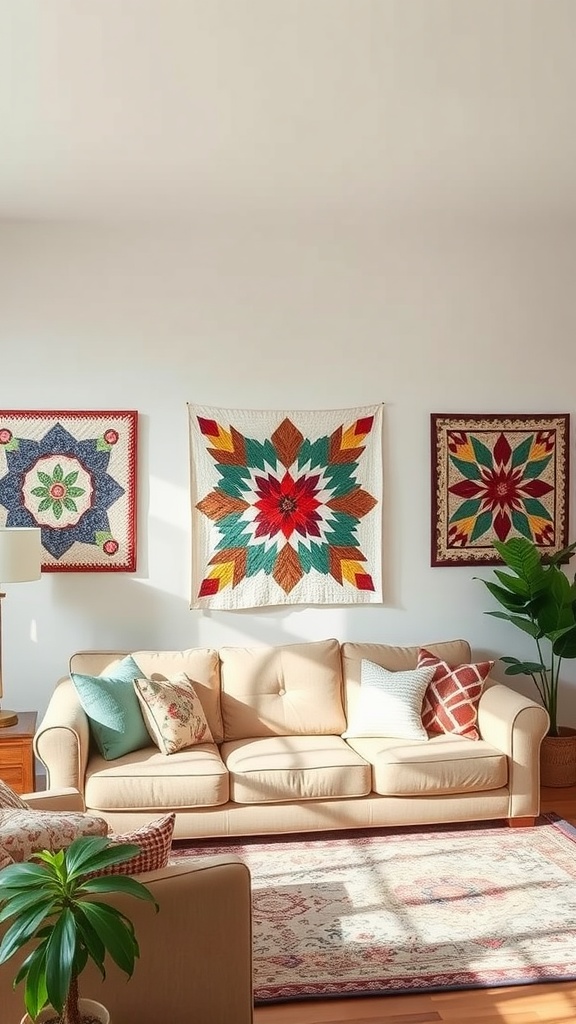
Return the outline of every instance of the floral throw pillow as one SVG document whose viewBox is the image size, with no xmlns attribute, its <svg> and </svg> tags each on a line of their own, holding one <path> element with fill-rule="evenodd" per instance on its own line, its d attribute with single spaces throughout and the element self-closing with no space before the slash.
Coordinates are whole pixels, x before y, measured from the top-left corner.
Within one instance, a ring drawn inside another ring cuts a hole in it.
<svg viewBox="0 0 576 1024">
<path fill-rule="evenodd" d="M 173 679 L 167 680 L 157 680 L 142 678 L 134 679 L 134 686 L 150 736 L 163 753 L 171 754 L 183 748 L 206 742 L 213 742 L 213 737 L 202 706 L 193 683 L 186 674 L 183 673 Z"/>
<path fill-rule="evenodd" d="M 109 826 L 105 820 L 82 812 L 46 811 L 27 809 L 9 808 L 0 811 L 0 849 L 11 857 L 14 862 L 27 861 L 34 853 L 44 850 L 56 852 L 69 846 L 73 840 L 81 836 L 107 836 Z"/>
<path fill-rule="evenodd" d="M 3 781 L 0 778 L 0 810 L 9 808 L 28 809 L 28 804 L 22 800 L 20 796 Z"/>
<path fill-rule="evenodd" d="M 493 667 L 494 661 L 477 663 L 463 664 L 453 668 L 426 649 L 419 649 L 418 667 L 434 667 L 434 673 L 426 691 L 422 707 L 422 723 L 427 732 L 436 733 L 452 733 L 473 740 L 478 740 L 477 717 L 478 705 L 485 681 Z"/>
<path fill-rule="evenodd" d="M 175 813 L 171 813 L 152 821 L 131 832 L 122 834 L 110 833 L 108 838 L 114 843 L 132 843 L 140 846 L 140 853 L 126 861 L 119 864 L 110 865 L 98 873 L 99 875 L 120 874 L 127 874 L 132 875 L 164 868 L 168 863 L 170 855 L 175 822 Z"/>
</svg>

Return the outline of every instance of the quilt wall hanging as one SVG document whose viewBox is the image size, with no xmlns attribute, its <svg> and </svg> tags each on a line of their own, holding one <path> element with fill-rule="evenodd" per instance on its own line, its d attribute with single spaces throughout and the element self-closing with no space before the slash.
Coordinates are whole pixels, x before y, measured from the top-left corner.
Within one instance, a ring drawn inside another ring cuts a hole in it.
<svg viewBox="0 0 576 1024">
<path fill-rule="evenodd" d="M 134 571 L 136 567 L 136 475 L 137 411 L 26 411 L 0 410 L 0 526 L 40 527 L 43 552 L 42 571 Z"/>
<path fill-rule="evenodd" d="M 527 538 L 548 554 L 554 554 L 568 544 L 569 414 L 545 415 L 431 414 L 432 542 L 432 566 L 499 564 L 499 559 L 492 545 L 494 540 L 504 541 L 515 536 Z"/>
<path fill-rule="evenodd" d="M 382 602 L 382 405 L 323 411 L 253 411 L 189 405 L 192 526 L 192 608 L 234 609 L 290 604 L 322 605 Z"/>
</svg>

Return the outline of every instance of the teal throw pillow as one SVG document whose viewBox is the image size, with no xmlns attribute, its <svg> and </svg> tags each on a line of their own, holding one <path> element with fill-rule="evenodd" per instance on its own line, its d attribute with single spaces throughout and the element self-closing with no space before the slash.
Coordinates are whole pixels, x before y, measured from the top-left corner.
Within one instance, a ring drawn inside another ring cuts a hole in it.
<svg viewBox="0 0 576 1024">
<path fill-rule="evenodd" d="M 149 745 L 151 741 L 142 714 L 133 683 L 134 679 L 141 678 L 144 674 L 131 656 L 126 656 L 108 675 L 92 676 L 71 671 L 71 677 L 83 708 L 89 720 L 90 728 L 99 751 L 106 760 L 112 760 Z"/>
</svg>

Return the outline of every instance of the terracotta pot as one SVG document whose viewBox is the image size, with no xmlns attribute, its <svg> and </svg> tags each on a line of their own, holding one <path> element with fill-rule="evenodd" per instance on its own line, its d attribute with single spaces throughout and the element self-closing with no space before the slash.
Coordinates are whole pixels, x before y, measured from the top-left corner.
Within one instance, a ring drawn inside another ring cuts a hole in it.
<svg viewBox="0 0 576 1024">
<path fill-rule="evenodd" d="M 90 999 L 80 998 L 79 1005 L 81 1014 L 95 1018 L 102 1024 L 110 1024 L 110 1015 L 107 1009 L 100 1003 Z M 27 1013 L 22 1019 L 20 1024 L 43 1024 L 47 1021 L 54 1018 L 55 1012 L 52 1008 L 48 1007 L 41 1012 L 34 1023 L 31 1018 Z"/>
<path fill-rule="evenodd" d="M 543 739 L 540 752 L 540 759 L 541 785 L 551 787 L 568 787 L 576 784 L 576 729 L 568 727 L 559 727 L 559 737 L 547 736 Z"/>
</svg>

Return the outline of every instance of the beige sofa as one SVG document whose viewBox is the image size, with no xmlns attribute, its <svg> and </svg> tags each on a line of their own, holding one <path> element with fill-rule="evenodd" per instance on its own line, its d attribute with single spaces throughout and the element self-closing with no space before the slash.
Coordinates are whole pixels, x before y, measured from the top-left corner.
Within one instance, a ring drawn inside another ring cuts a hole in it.
<svg viewBox="0 0 576 1024">
<path fill-rule="evenodd" d="M 390 670 L 406 670 L 417 665 L 418 648 L 328 640 L 275 647 L 197 649 L 175 652 L 132 652 L 145 675 L 165 679 L 184 672 L 195 681 L 214 740 L 165 756 L 154 744 L 109 762 L 91 746 L 88 721 L 69 677 L 57 684 L 35 739 L 36 754 L 46 767 L 49 787 L 73 786 L 82 792 L 88 810 L 106 818 L 114 831 L 126 831 L 170 810 L 176 810 L 175 838 L 277 833 L 507 818 L 512 824 L 529 824 L 539 812 L 539 748 L 549 722 L 543 707 L 489 678 L 479 703 L 479 741 L 446 734 L 418 742 L 385 738 L 343 739 L 342 734 L 359 694 L 361 659 L 367 659 Z M 70 670 L 94 675 L 109 671 L 127 652 L 84 652 L 73 655 Z M 425 645 L 452 666 L 471 661 L 470 646 L 463 640 Z"/>
<path fill-rule="evenodd" d="M 127 982 L 126 976 L 109 960 L 104 983 L 94 965 L 90 964 L 80 978 L 80 994 L 98 1000 L 108 1006 L 113 1024 L 153 1024 L 194 1020 L 207 1024 L 251 1024 L 253 1019 L 250 887 L 249 869 L 235 856 L 197 857 L 185 864 L 137 875 L 138 879 L 149 886 L 161 908 L 156 915 L 150 904 L 114 894 L 112 902 L 134 922 L 140 953 L 132 979 Z M 24 1014 L 22 984 L 15 989 L 11 984 L 23 955 L 0 965 L 0 1024 L 18 1024 Z M 27 802 L 42 809 L 82 810 L 82 797 L 69 791 L 59 794 L 50 792 L 24 796 Z M 0 925 L 0 938 L 7 925 Z M 225 971 L 226 984 L 221 983 Z"/>
</svg>

